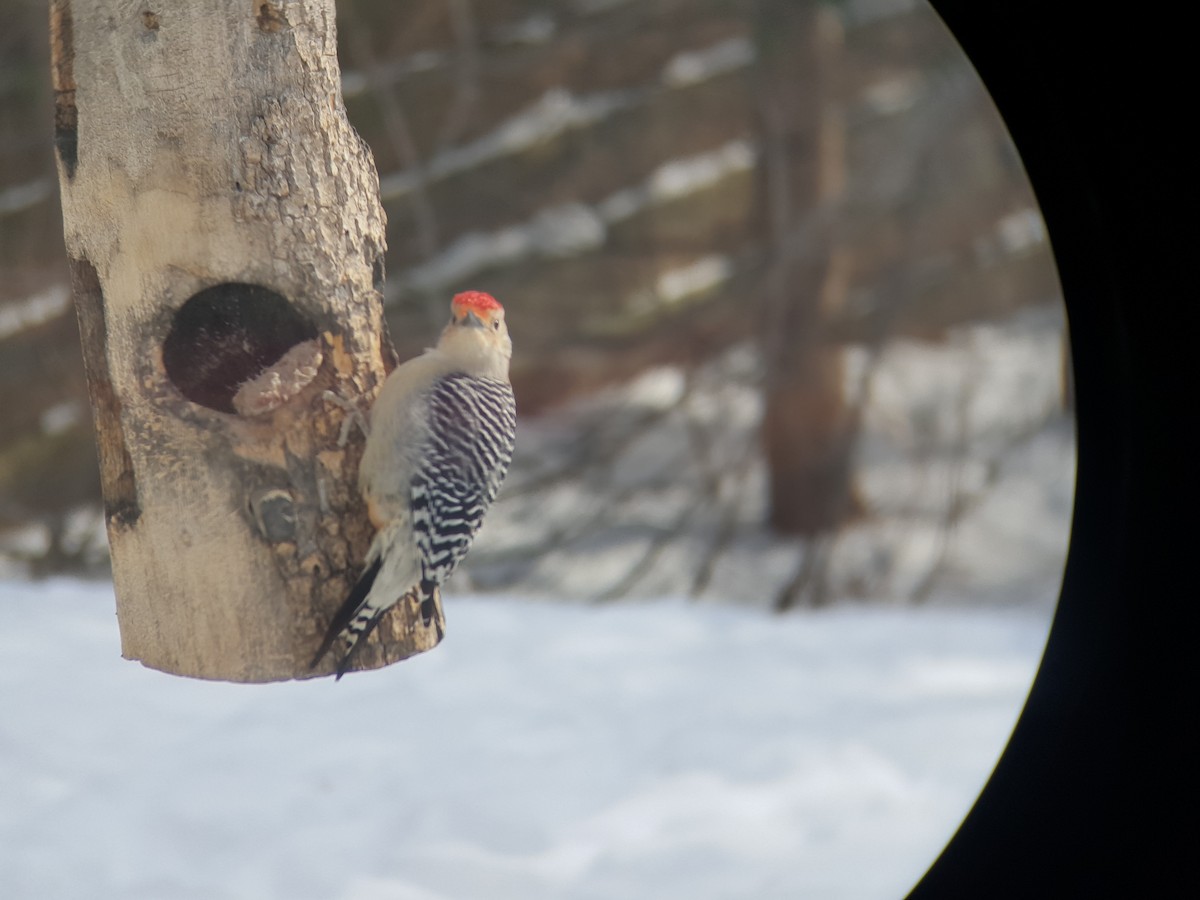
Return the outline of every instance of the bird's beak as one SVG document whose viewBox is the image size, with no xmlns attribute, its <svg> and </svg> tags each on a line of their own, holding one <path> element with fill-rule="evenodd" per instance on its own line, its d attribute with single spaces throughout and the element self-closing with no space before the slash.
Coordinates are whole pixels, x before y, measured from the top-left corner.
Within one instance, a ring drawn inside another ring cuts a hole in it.
<svg viewBox="0 0 1200 900">
<path fill-rule="evenodd" d="M 456 319 L 456 324 L 466 327 L 479 328 L 481 329 L 486 328 L 486 323 L 471 310 L 467 310 L 462 318 Z"/>
</svg>

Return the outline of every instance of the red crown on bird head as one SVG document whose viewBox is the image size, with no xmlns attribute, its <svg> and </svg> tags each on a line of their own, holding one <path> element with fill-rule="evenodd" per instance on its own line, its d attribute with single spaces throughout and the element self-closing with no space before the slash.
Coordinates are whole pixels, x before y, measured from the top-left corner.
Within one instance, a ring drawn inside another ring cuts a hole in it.
<svg viewBox="0 0 1200 900">
<path fill-rule="evenodd" d="M 494 311 L 503 310 L 502 305 L 490 294 L 480 291 L 467 291 L 454 295 L 452 302 L 452 308 L 455 312 L 472 311 L 479 313 L 486 312 L 490 315 Z"/>
</svg>

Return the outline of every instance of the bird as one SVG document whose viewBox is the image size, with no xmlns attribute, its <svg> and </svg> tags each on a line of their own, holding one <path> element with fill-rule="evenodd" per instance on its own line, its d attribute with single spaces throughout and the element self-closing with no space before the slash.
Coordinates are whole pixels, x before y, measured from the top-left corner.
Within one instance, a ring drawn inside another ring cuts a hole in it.
<svg viewBox="0 0 1200 900">
<path fill-rule="evenodd" d="M 375 532 L 359 578 L 331 622 L 309 669 L 313 669 L 338 641 L 345 647 L 335 669 L 339 680 L 384 614 L 403 598 L 417 601 L 425 625 L 436 624 L 439 641 L 443 636 L 440 620 L 435 622 L 440 589 L 467 552 L 511 465 L 516 435 L 516 404 L 509 376 L 512 347 L 502 304 L 483 291 L 467 291 L 453 295 L 450 318 L 436 346 L 398 366 L 386 379 L 372 407 L 357 481 Z"/>
</svg>

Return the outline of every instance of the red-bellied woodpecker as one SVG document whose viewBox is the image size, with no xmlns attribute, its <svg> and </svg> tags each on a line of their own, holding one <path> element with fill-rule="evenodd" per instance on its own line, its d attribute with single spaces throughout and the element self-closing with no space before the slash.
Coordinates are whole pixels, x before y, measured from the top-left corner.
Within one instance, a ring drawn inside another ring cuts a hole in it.
<svg viewBox="0 0 1200 900">
<path fill-rule="evenodd" d="M 377 533 L 367 553 L 364 571 L 332 622 L 312 664 L 313 668 L 339 638 L 346 645 L 337 667 L 339 679 L 382 615 L 402 598 L 412 596 L 419 604 L 426 626 L 435 618 L 438 590 L 465 555 L 501 485 L 511 461 L 515 438 L 516 408 L 508 373 L 512 349 L 502 306 L 489 294 L 474 291 L 457 294 L 451 304 L 452 316 L 436 347 L 396 368 L 386 379 L 371 409 L 369 431 L 359 471 L 359 484 Z"/>
</svg>

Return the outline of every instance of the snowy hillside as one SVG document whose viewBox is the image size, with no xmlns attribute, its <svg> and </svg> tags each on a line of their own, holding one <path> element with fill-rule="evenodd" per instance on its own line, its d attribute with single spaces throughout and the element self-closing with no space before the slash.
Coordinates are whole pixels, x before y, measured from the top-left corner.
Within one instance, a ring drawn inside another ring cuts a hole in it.
<svg viewBox="0 0 1200 900">
<path fill-rule="evenodd" d="M 110 587 L 56 581 L 0 584 L 0 897 L 13 900 L 512 900 L 663 898 L 898 898 L 918 879 L 964 816 L 1004 745 L 1033 676 L 1048 626 L 1045 614 L 1028 609 L 991 610 L 843 608 L 778 617 L 747 609 L 668 602 L 588 607 L 456 596 L 447 601 L 448 637 L 438 650 L 387 669 L 316 682 L 244 686 L 176 679 L 121 660 Z"/>
<path fill-rule="evenodd" d="M 1061 306 L 1034 307 L 1004 321 L 956 327 L 941 342 L 892 340 L 877 350 L 852 346 L 844 358 L 847 402 L 862 409 L 853 476 L 867 514 L 842 531 L 811 544 L 774 535 L 766 529 L 766 471 L 759 443 L 762 374 L 757 353 L 743 345 L 693 372 L 665 366 L 558 412 L 520 422 L 514 468 L 455 586 L 460 590 L 475 588 L 585 600 L 679 596 L 767 608 L 798 572 L 811 571 L 809 597 L 819 592 L 827 603 L 854 598 L 886 603 L 1053 605 L 1066 555 L 1074 490 L 1074 433 L 1071 415 L 1063 409 L 1063 315 Z"/>
<path fill-rule="evenodd" d="M 1074 485 L 1074 433 L 1071 415 L 1062 407 L 1063 315 L 1061 306 L 1032 308 L 1005 321 L 953 328 L 942 342 L 891 340 L 877 352 L 856 345 L 846 353 L 845 378 L 849 402 L 862 408 L 853 475 L 867 515 L 839 533 L 811 544 L 774 535 L 765 528 L 767 476 L 759 442 L 762 372 L 754 349 L 742 345 L 693 372 L 666 366 L 550 414 L 520 419 L 514 467 L 471 553 L 450 586 L 452 592 L 495 592 L 577 601 L 686 596 L 704 602 L 771 608 L 785 586 L 807 572 L 806 595 L 797 605 L 855 600 L 889 604 L 1053 605 L 1068 544 Z M 103 565 L 106 547 L 100 510 L 86 507 L 67 519 L 61 540 L 65 551 Z M 0 537 L 0 578 L 19 576 L 26 568 L 15 560 L 45 554 L 50 541 L 47 525 L 36 522 Z"/>
</svg>

